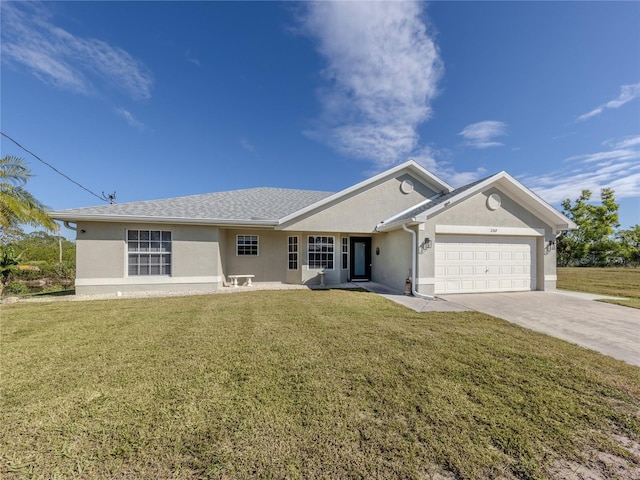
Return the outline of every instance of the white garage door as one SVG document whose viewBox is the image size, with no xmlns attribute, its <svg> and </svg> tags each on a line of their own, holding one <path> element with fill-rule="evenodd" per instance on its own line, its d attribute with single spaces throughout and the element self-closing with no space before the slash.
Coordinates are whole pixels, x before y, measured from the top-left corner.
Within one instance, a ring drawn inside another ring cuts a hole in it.
<svg viewBox="0 0 640 480">
<path fill-rule="evenodd" d="M 435 247 L 435 291 L 440 294 L 451 293 L 488 292 L 536 290 L 536 237 L 497 237 L 453 235 L 437 235 Z"/>
</svg>

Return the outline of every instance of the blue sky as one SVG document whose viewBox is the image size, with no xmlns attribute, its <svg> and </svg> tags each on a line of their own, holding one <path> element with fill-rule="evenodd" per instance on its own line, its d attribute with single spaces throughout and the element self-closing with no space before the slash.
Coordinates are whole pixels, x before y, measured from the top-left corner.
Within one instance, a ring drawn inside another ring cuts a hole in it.
<svg viewBox="0 0 640 480">
<path fill-rule="evenodd" d="M 612 187 L 621 206 L 620 217 L 623 228 L 640 223 L 640 2 L 353 2 L 325 3 L 263 2 L 2 2 L 1 130 L 81 184 L 99 194 L 117 192 L 118 203 L 262 186 L 338 191 L 411 157 L 455 187 L 505 169 L 557 208 L 562 198 L 576 199 L 583 188 L 591 189 L 598 200 L 600 187 Z M 2 137 L 1 154 L 25 157 L 36 176 L 27 184 L 31 192 L 53 210 L 101 204 L 100 200 L 71 183 Z"/>
</svg>

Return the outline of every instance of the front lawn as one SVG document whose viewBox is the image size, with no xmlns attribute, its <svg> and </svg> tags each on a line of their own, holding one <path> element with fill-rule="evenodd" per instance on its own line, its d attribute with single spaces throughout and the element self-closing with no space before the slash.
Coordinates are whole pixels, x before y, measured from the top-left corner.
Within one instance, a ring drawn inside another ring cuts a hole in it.
<svg viewBox="0 0 640 480">
<path fill-rule="evenodd" d="M 640 439 L 640 368 L 479 313 L 417 313 L 365 292 L 295 290 L 291 291 L 260 291 L 225 295 L 100 301 L 7 304 L 1 307 L 0 477 L 5 478 L 312 478 L 563 478 L 563 473 L 586 467 L 613 478 L 634 478 L 640 471 L 640 458 L 629 451 Z"/>
<path fill-rule="evenodd" d="M 557 267 L 557 288 L 565 290 L 575 291 L 621 297 L 625 296 L 626 300 L 602 300 L 602 301 L 640 309 L 640 268 L 621 268 L 575 267 Z"/>
</svg>

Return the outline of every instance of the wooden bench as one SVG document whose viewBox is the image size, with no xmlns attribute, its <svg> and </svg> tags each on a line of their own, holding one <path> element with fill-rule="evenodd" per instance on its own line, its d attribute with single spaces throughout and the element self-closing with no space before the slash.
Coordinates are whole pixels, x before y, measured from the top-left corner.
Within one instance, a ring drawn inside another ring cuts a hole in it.
<svg viewBox="0 0 640 480">
<path fill-rule="evenodd" d="M 246 280 L 245 286 L 252 286 L 252 279 L 256 276 L 254 275 L 247 274 L 244 274 L 240 275 L 228 275 L 228 277 L 231 281 L 231 286 L 236 287 L 238 286 L 238 278 L 245 278 Z"/>
</svg>

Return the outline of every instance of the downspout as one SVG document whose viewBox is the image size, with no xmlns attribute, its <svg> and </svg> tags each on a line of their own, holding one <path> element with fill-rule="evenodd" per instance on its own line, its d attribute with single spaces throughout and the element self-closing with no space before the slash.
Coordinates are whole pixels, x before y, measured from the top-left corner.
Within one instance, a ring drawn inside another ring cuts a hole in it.
<svg viewBox="0 0 640 480">
<path fill-rule="evenodd" d="M 63 221 L 64 226 L 68 229 L 72 230 L 77 231 L 77 222 L 75 227 L 71 226 L 69 221 Z M 73 223 L 75 223 L 74 221 Z"/>
<path fill-rule="evenodd" d="M 417 235 L 415 231 L 408 228 L 407 227 L 405 222 L 402 227 L 406 232 L 411 233 L 413 238 L 412 247 L 412 271 L 411 269 L 412 282 L 411 284 L 412 294 L 417 297 L 429 300 L 434 300 L 434 296 L 427 295 L 419 293 L 416 288 L 416 277 L 417 255 Z"/>
</svg>

